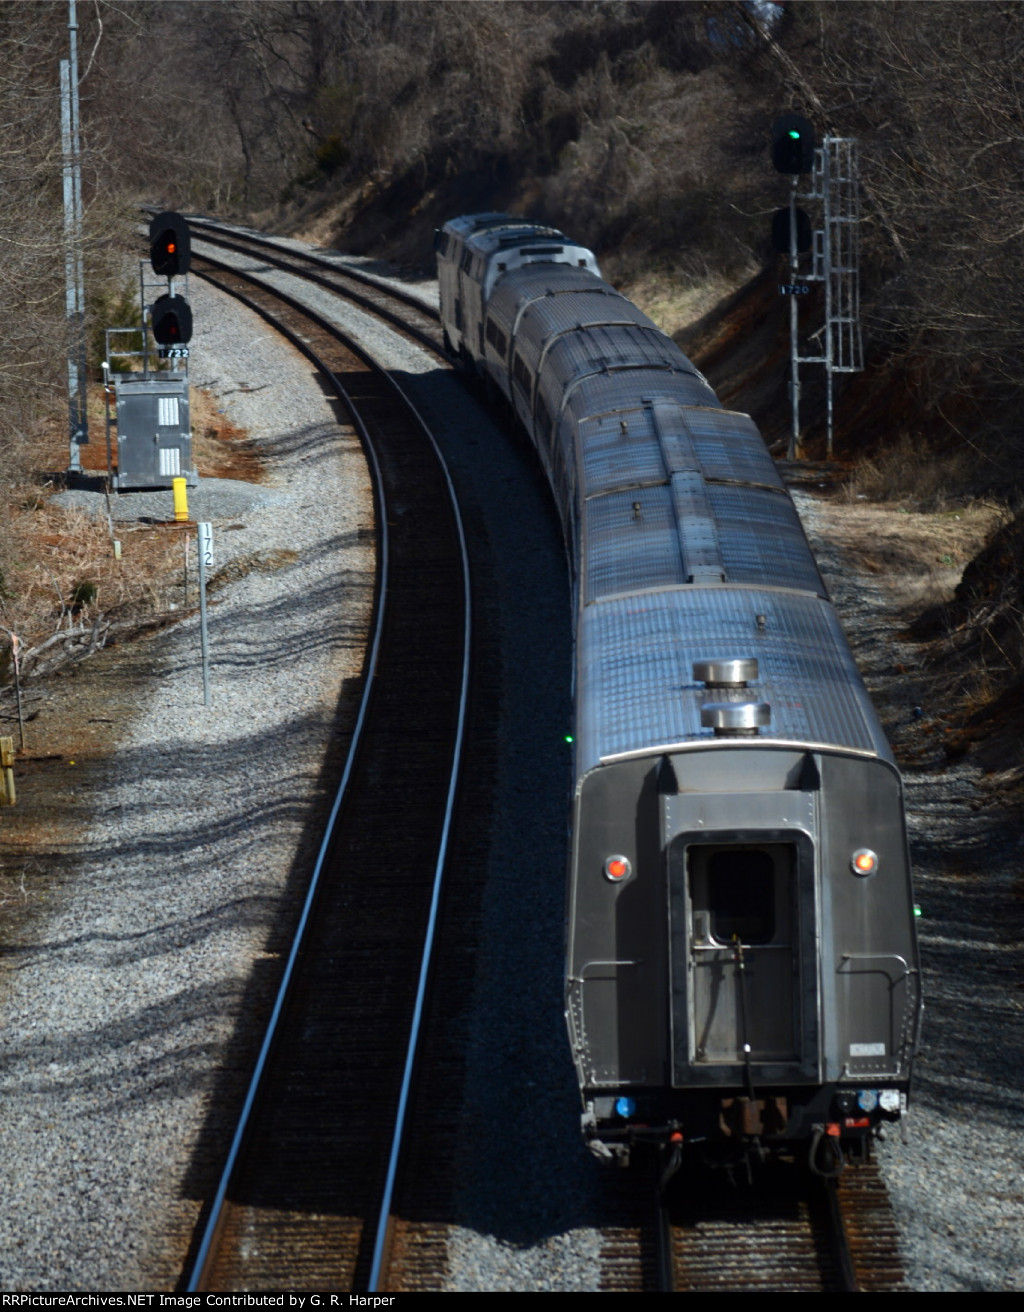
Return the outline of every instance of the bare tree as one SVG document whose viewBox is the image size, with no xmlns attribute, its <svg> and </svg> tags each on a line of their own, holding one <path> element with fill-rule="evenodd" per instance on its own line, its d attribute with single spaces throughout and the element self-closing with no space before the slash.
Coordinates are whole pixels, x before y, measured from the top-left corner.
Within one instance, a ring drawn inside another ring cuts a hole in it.
<svg viewBox="0 0 1024 1312">
<path fill-rule="evenodd" d="M 4 306 L 7 329 L 0 362 L 0 473 L 9 484 L 24 450 L 24 439 L 40 413 L 52 412 L 54 387 L 65 339 L 61 211 L 61 173 L 58 62 L 54 57 L 55 11 L 49 6 L 10 4 L 0 11 L 0 124 L 0 302 Z"/>
</svg>

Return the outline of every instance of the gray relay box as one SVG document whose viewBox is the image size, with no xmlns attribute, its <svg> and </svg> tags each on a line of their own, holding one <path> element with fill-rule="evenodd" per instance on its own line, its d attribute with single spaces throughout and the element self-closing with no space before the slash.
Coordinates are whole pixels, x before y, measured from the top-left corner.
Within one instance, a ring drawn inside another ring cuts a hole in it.
<svg viewBox="0 0 1024 1312">
<path fill-rule="evenodd" d="M 189 402 L 188 375 L 159 375 L 147 377 L 115 374 L 118 471 L 112 480 L 115 489 L 171 488 L 173 478 L 184 477 L 190 487 L 198 484 L 198 476 L 193 466 Z"/>
</svg>

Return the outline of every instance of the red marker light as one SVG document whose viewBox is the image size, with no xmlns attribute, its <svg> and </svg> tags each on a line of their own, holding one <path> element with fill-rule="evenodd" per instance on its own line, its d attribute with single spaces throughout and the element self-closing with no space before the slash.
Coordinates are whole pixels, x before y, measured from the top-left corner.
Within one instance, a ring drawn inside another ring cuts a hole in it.
<svg viewBox="0 0 1024 1312">
<path fill-rule="evenodd" d="M 871 849 L 863 848 L 854 852 L 851 858 L 851 869 L 855 875 L 863 877 L 874 874 L 878 867 L 878 857 Z"/>
<path fill-rule="evenodd" d="M 604 873 L 607 878 L 614 883 L 620 883 L 629 877 L 632 871 L 631 863 L 625 856 L 619 855 L 609 856 L 604 865 Z"/>
</svg>

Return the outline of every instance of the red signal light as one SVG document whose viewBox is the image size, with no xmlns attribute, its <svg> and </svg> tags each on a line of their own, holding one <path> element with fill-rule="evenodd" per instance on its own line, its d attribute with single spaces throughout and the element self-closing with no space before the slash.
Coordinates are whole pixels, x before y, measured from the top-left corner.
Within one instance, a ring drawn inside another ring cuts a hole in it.
<svg viewBox="0 0 1024 1312">
<path fill-rule="evenodd" d="M 190 264 L 191 242 L 189 226 L 183 216 L 175 212 L 166 211 L 154 217 L 150 225 L 150 258 L 154 271 L 162 276 L 175 277 L 187 273 Z"/>
<path fill-rule="evenodd" d="M 171 346 L 184 345 L 190 341 L 192 333 L 192 317 L 190 305 L 183 297 L 166 295 L 157 299 L 151 308 L 150 315 L 154 338 L 158 344 Z"/>
</svg>

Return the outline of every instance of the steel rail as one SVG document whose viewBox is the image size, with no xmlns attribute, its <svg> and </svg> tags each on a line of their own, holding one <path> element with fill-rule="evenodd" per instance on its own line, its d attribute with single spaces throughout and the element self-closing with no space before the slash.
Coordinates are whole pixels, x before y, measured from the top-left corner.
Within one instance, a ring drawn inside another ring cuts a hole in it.
<svg viewBox="0 0 1024 1312">
<path fill-rule="evenodd" d="M 420 1029 L 434 956 L 433 951 L 458 780 L 456 769 L 450 780 L 439 856 L 435 867 L 428 923 L 411 1028 L 383 1197 L 379 1214 L 368 1288 L 371 1293 L 377 1292 L 384 1264 L 390 1228 L 390 1217 L 404 1138 L 407 1112 L 419 1050 Z M 464 744 L 470 679 L 471 583 L 468 561 L 468 549 L 450 472 L 432 435 L 408 397 L 405 403 L 419 419 L 442 467 L 456 511 L 456 519 L 462 552 L 465 605 L 462 684 L 458 715 L 459 765 Z M 404 396 L 402 389 L 394 382 L 395 389 Z"/>
<path fill-rule="evenodd" d="M 839 1292 L 864 1292 L 858 1276 L 842 1207 L 838 1192 L 836 1178 L 821 1181 L 829 1223 L 833 1237 L 833 1243 L 837 1266 L 837 1279 L 839 1286 Z"/>
<path fill-rule="evenodd" d="M 296 249 L 267 234 L 228 225 L 201 215 L 183 215 L 191 229 L 207 234 L 205 239 L 217 244 L 228 246 L 234 241 L 289 256 L 298 261 L 339 273 L 352 280 L 385 293 L 439 323 L 441 314 L 438 309 L 410 293 L 401 291 L 392 284 L 359 268 L 314 252 Z M 151 217 L 159 212 L 158 206 L 146 205 L 140 207 L 143 213 Z"/>
<path fill-rule="evenodd" d="M 677 1179 L 670 1188 L 675 1197 L 664 1199 L 655 1226 L 657 1240 L 656 1287 L 663 1292 L 879 1292 L 904 1288 L 891 1213 L 876 1167 L 851 1166 L 837 1179 L 777 1175 L 744 1190 L 723 1191 L 714 1184 L 684 1194 Z"/>
<path fill-rule="evenodd" d="M 329 378 L 334 391 L 351 416 L 371 468 L 380 538 L 376 576 L 376 602 L 366 678 L 352 739 L 295 935 L 242 1110 L 189 1279 L 189 1292 L 200 1290 L 204 1272 L 214 1253 L 223 1223 L 225 1205 L 290 991 L 338 818 L 359 751 L 372 698 L 386 615 L 389 551 L 387 528 L 388 518 L 378 455 L 354 400 L 307 342 L 250 298 L 233 290 L 229 292 L 266 319 Z M 398 1111 L 389 1154 L 385 1199 L 380 1210 L 374 1247 L 374 1280 L 379 1276 L 380 1260 L 401 1149 L 406 1114 L 416 1063 L 420 1027 L 429 979 L 452 820 L 464 746 L 470 659 L 470 581 L 466 538 L 452 480 L 433 435 L 401 389 L 356 341 L 294 298 L 232 266 L 221 264 L 223 269 L 270 292 L 277 299 L 309 317 L 390 382 L 435 452 L 447 489 L 461 554 L 464 603 L 461 685 L 456 735 L 442 830 L 432 884 L 430 908 L 403 1071 Z M 208 264 L 220 264 L 203 256 Z"/>
<path fill-rule="evenodd" d="M 267 264 L 297 276 L 338 294 L 412 338 L 440 358 L 447 359 L 440 335 L 440 314 L 436 308 L 394 286 L 350 266 L 315 253 L 295 250 L 266 237 L 225 228 L 207 221 L 189 219 L 190 228 L 201 241 L 237 254 L 252 255 L 256 252 Z M 346 287 L 339 286 L 339 282 L 356 283 L 389 300 L 395 301 L 436 325 L 436 332 L 425 331 L 376 299 Z"/>
<path fill-rule="evenodd" d="M 325 371 L 356 428 L 364 454 L 370 464 L 378 531 L 374 617 L 365 678 L 354 729 L 339 785 L 334 799 L 291 947 L 232 1142 L 211 1207 L 209 1218 L 193 1266 L 187 1289 L 195 1293 L 200 1287 L 203 1273 L 219 1239 L 224 1217 L 224 1206 L 285 1005 L 338 817 L 361 743 L 372 694 L 382 639 L 387 600 L 389 544 L 387 507 L 377 454 L 357 409 L 330 371 Z M 319 362 L 306 343 L 286 327 L 280 326 L 281 334 L 319 366 Z M 244 300 L 249 308 L 268 318 L 252 300 Z"/>
</svg>

